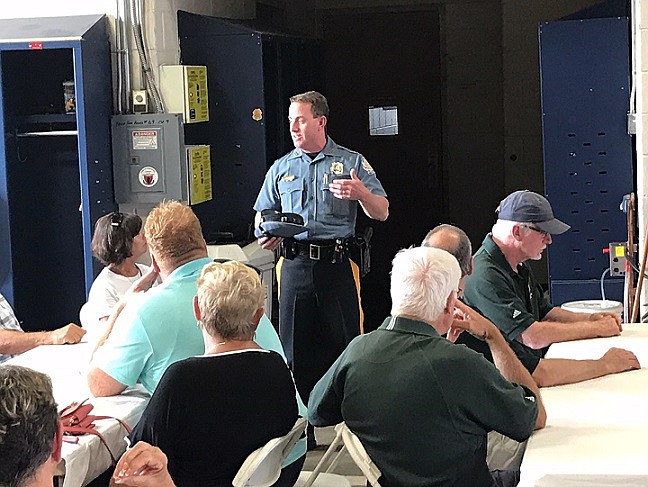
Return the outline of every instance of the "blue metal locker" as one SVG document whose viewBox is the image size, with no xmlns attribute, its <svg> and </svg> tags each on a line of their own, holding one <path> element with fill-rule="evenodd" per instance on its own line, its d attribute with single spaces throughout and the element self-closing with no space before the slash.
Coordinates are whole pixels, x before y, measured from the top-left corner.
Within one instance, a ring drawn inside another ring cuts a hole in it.
<svg viewBox="0 0 648 487">
<path fill-rule="evenodd" d="M 110 52 L 105 15 L 0 20 L 0 129 L 4 136 L 0 140 L 0 291 L 14 307 L 26 330 L 55 328 L 71 321 L 78 322 L 78 313 L 98 269 L 92 258 L 90 244 L 94 222 L 102 215 L 115 209 L 110 151 L 110 117 L 112 110 Z M 74 111 L 65 107 L 64 84 L 74 84 L 76 103 Z"/>
<path fill-rule="evenodd" d="M 632 139 L 627 133 L 627 114 L 629 107 L 629 31 L 627 17 L 566 20 L 542 23 L 539 28 L 544 166 L 546 193 L 557 216 L 573 227 L 567 233 L 556 237 L 548 252 L 550 290 L 553 303 L 558 304 L 574 300 L 600 298 L 599 278 L 610 263 L 602 251 L 611 242 L 627 240 L 626 215 L 618 209 L 624 195 L 633 191 L 633 162 Z M 623 278 L 608 279 L 606 283 L 606 298 L 623 300 Z"/>
</svg>

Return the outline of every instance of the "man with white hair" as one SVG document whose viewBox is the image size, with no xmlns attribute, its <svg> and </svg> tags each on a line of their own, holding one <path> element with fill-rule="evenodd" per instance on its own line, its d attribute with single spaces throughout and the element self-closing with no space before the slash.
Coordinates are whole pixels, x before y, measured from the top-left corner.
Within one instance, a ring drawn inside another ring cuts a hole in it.
<svg viewBox="0 0 648 487">
<path fill-rule="evenodd" d="M 447 252 L 439 249 L 420 247 L 400 251 L 394 259 L 391 276 L 392 313 L 377 331 L 355 338 L 312 391 L 309 403 L 309 419 L 315 426 L 326 426 L 344 421 L 357 436 L 382 473 L 383 485 L 414 486 L 484 486 L 509 485 L 511 479 L 489 472 L 486 462 L 486 436 L 492 429 L 519 441 L 525 441 L 535 428 L 544 427 L 546 416 L 536 384 L 518 360 L 494 325 L 455 299 L 461 273 L 457 260 Z M 491 348 L 495 366 L 468 348 L 456 346 L 440 335 L 447 334 L 452 341 L 463 331 L 481 337 Z"/>
<path fill-rule="evenodd" d="M 540 357 L 527 347 L 517 341 L 508 341 L 509 345 L 524 366 L 529 372 L 539 387 L 574 383 L 609 374 L 617 373 L 640 368 L 637 357 L 630 351 L 612 347 L 600 359 L 588 360 L 556 359 Z M 460 228 L 450 225 L 444 224 L 436 227 L 430 231 L 422 242 L 422 246 L 439 248 L 448 251 L 458 260 L 462 274 L 459 286 L 460 291 L 465 287 L 465 281 L 473 271 L 472 245 L 468 237 Z M 484 355 L 488 360 L 492 361 L 489 348 L 485 343 L 469 334 L 462 334 L 457 341 Z"/>
<path fill-rule="evenodd" d="M 608 313 L 581 314 L 554 307 L 545 296 L 529 267 L 528 260 L 539 260 L 546 247 L 552 243 L 552 236 L 566 232 L 570 226 L 555 218 L 549 202 L 539 194 L 525 190 L 515 192 L 505 198 L 498 207 L 498 219 L 475 255 L 473 273 L 467 279 L 463 297 L 466 303 L 480 312 L 498 326 L 507 339 L 519 341 L 539 356 L 544 356 L 547 347 L 553 343 L 587 338 L 616 336 L 623 330 L 618 317 Z"/>
</svg>

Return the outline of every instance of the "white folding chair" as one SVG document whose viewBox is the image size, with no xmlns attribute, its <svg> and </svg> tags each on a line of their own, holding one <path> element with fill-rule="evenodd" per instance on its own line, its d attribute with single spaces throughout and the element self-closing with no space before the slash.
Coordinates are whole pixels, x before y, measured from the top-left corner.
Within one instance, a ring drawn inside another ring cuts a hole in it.
<svg viewBox="0 0 648 487">
<path fill-rule="evenodd" d="M 251 453 L 246 459 L 238 471 L 232 483 L 233 487 L 268 487 L 274 484 L 280 476 L 283 462 L 304 432 L 306 425 L 306 420 L 299 417 L 294 426 L 289 433 L 282 437 L 272 439 L 267 444 Z"/>
<path fill-rule="evenodd" d="M 342 477 L 330 474 L 337 464 L 345 449 L 349 452 L 350 456 L 373 487 L 380 487 L 379 480 L 381 473 L 377 466 L 373 463 L 359 439 L 343 422 L 335 426 L 336 436 L 318 464 L 302 485 L 302 483 L 296 484 L 300 487 L 337 486 L 346 484 L 334 483 L 328 483 L 338 481 L 331 477 Z M 335 454 L 336 450 L 340 443 L 343 444 L 341 450 L 335 455 L 324 474 L 322 471 L 329 460 Z M 325 482 L 319 482 L 325 475 L 329 479 Z M 350 485 L 347 479 L 346 485 Z"/>
</svg>

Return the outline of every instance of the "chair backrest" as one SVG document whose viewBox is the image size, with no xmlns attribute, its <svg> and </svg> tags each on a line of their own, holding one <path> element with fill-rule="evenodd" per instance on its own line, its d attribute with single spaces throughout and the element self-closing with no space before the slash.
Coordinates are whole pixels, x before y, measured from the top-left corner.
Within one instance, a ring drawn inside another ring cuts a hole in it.
<svg viewBox="0 0 648 487">
<path fill-rule="evenodd" d="M 378 467 L 374 464 L 357 436 L 347 427 L 345 423 L 342 423 L 335 428 L 340 428 L 343 443 L 352 458 L 361 470 L 371 485 L 375 487 L 380 487 L 379 480 L 381 473 Z"/>
<path fill-rule="evenodd" d="M 289 433 L 282 437 L 272 439 L 267 444 L 251 453 L 242 464 L 233 481 L 233 486 L 238 487 L 268 487 L 275 483 L 281 474 L 282 463 L 304 432 L 306 425 L 306 420 L 303 418 L 298 418 L 295 424 Z"/>
</svg>

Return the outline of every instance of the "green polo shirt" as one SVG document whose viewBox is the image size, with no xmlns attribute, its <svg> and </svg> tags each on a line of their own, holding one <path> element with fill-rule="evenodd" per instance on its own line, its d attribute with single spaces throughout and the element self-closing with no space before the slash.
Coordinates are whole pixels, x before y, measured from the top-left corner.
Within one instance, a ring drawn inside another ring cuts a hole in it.
<svg viewBox="0 0 648 487">
<path fill-rule="evenodd" d="M 542 289 L 534 277 L 530 268 L 526 262 L 519 265 L 516 272 L 512 269 L 498 246 L 489 233 L 474 257 L 473 274 L 467 277 L 464 293 L 464 301 L 470 306 L 476 309 L 496 325 L 508 340 L 515 340 L 533 323 L 541 320 L 553 307 L 544 294 Z"/>
<path fill-rule="evenodd" d="M 355 338 L 315 387 L 308 402 L 309 421 L 316 426 L 332 425 L 344 421 L 359 438 L 370 456 L 384 475 L 381 485 L 405 487 L 424 486 L 463 486 L 478 487 L 494 485 L 486 463 L 486 434 L 493 430 L 519 441 L 527 439 L 533 431 L 538 411 L 534 395 L 526 389 L 505 380 L 496 368 L 479 354 L 463 346 L 453 344 L 441 336 L 429 324 L 400 317 L 389 317 L 377 331 Z"/>
</svg>

